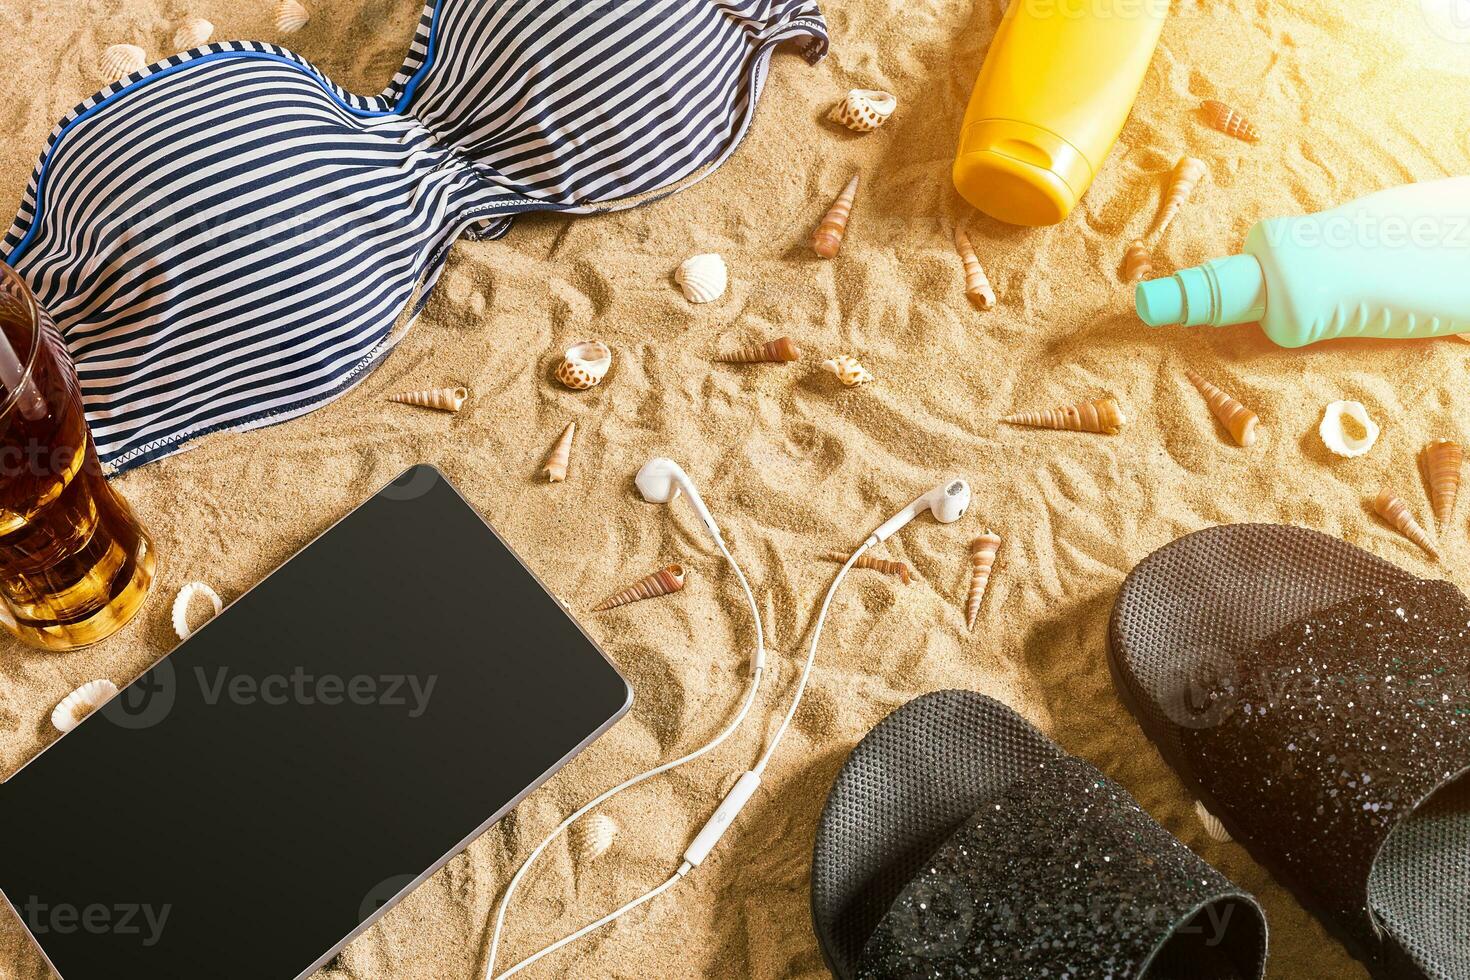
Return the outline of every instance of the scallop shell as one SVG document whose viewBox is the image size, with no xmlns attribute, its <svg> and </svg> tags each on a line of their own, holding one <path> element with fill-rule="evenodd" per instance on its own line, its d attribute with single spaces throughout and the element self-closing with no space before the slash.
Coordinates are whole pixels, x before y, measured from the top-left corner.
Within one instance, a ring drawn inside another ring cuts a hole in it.
<svg viewBox="0 0 1470 980">
<path fill-rule="evenodd" d="M 613 843 L 619 828 L 614 819 L 602 814 L 594 814 L 573 824 L 569 832 L 569 844 L 577 863 L 583 864 L 593 861 L 609 850 Z"/>
<path fill-rule="evenodd" d="M 966 600 L 966 614 L 967 628 L 973 632 L 979 613 L 997 552 L 1002 541 L 1000 537 L 992 532 L 987 531 L 973 540 L 970 545 L 971 579 Z"/>
<path fill-rule="evenodd" d="M 981 310 L 990 310 L 996 305 L 997 299 L 994 290 L 979 261 L 969 237 L 961 226 L 955 228 L 955 246 L 963 264 L 966 294 L 972 302 Z"/>
<path fill-rule="evenodd" d="M 576 426 L 575 422 L 569 422 L 544 463 L 542 471 L 551 483 L 562 482 L 566 479 Z"/>
<path fill-rule="evenodd" d="M 306 8 L 296 0 L 278 0 L 274 10 L 274 19 L 277 29 L 282 33 L 293 33 L 300 30 L 308 23 L 310 16 Z"/>
<path fill-rule="evenodd" d="M 388 398 L 390 402 L 413 405 L 453 413 L 457 412 L 463 407 L 470 395 L 469 391 L 464 385 L 421 390 L 393 395 Z"/>
<path fill-rule="evenodd" d="M 575 390 L 586 390 L 601 383 L 612 363 L 612 353 L 608 345 L 598 339 L 577 342 L 565 352 L 563 360 L 556 370 L 556 378 L 564 385 Z"/>
<path fill-rule="evenodd" d="M 1378 515 L 1430 555 L 1437 558 L 1437 553 L 1424 529 L 1417 522 L 1402 499 L 1385 490 L 1380 492 L 1374 502 L 1374 508 Z"/>
<path fill-rule="evenodd" d="M 694 255 L 682 263 L 675 276 L 676 282 L 689 302 L 699 304 L 708 303 L 718 299 L 725 293 L 728 283 L 728 268 L 722 257 L 714 253 Z"/>
<path fill-rule="evenodd" d="M 1224 103 L 1214 100 L 1205 100 L 1200 104 L 1206 119 L 1212 127 L 1230 136 L 1252 143 L 1257 142 L 1260 137 L 1259 131 L 1253 123 Z"/>
<path fill-rule="evenodd" d="M 173 44 L 176 51 L 184 51 L 199 47 L 207 43 L 214 32 L 214 25 L 206 19 L 197 17 L 192 17 L 183 21 L 177 29 L 173 37 Z"/>
<path fill-rule="evenodd" d="M 859 362 L 854 358 L 846 354 L 842 354 L 821 363 L 821 368 L 835 375 L 843 385 L 851 387 L 874 380 L 873 375 Z"/>
<path fill-rule="evenodd" d="M 1058 409 L 1021 413 L 1006 417 L 1002 421 L 1014 425 L 1116 435 L 1127 420 L 1115 398 L 1108 397 Z"/>
<path fill-rule="evenodd" d="M 64 734 L 72 731 L 88 716 L 118 693 L 118 688 L 111 680 L 101 679 L 88 682 L 67 695 L 54 709 L 51 716 L 51 722 L 56 729 Z"/>
<path fill-rule="evenodd" d="M 123 43 L 112 45 L 104 50 L 99 61 L 100 68 L 104 76 L 113 81 L 120 80 L 144 68 L 147 63 L 147 55 L 143 48 L 136 45 Z"/>
<path fill-rule="evenodd" d="M 838 253 L 844 240 L 859 183 L 859 175 L 854 175 L 823 218 L 812 238 L 812 247 L 818 256 L 828 259 L 834 258 Z"/>
<path fill-rule="evenodd" d="M 679 564 L 671 564 L 660 570 L 647 576 L 625 589 L 613 595 L 594 608 L 594 612 L 608 610 L 637 601 L 674 593 L 683 589 L 686 574 Z"/>
<path fill-rule="evenodd" d="M 1365 407 L 1357 401 L 1334 401 L 1326 407 L 1322 421 L 1319 426 L 1319 434 L 1327 448 L 1337 455 L 1348 458 L 1364 455 L 1372 448 L 1380 432 L 1380 428 L 1368 415 Z M 1351 419 L 1361 431 L 1362 435 L 1350 432 L 1344 426 L 1343 419 Z"/>
<path fill-rule="evenodd" d="M 858 132 L 870 132 L 882 126 L 897 108 L 896 96 L 881 90 L 853 89 L 836 105 L 829 111 L 828 118 Z"/>
<path fill-rule="evenodd" d="M 1208 173 L 1208 168 L 1203 162 L 1195 158 L 1186 156 L 1180 160 L 1172 174 L 1169 186 L 1159 212 L 1156 217 L 1150 233 L 1156 241 L 1163 235 L 1169 225 L 1180 211 L 1201 179 Z"/>
<path fill-rule="evenodd" d="M 718 361 L 726 363 L 781 363 L 798 361 L 801 355 L 801 351 L 790 337 L 782 337 L 776 340 L 744 348 L 718 357 Z"/>
<path fill-rule="evenodd" d="M 206 582 L 194 581 L 186 584 L 180 589 L 174 601 L 171 612 L 171 621 L 177 636 L 182 640 L 187 639 L 195 629 L 189 626 L 187 616 L 189 606 L 196 597 L 201 596 L 207 599 L 214 609 L 210 618 L 222 611 L 223 603 L 219 595 Z"/>
<path fill-rule="evenodd" d="M 1255 443 L 1258 417 L 1230 395 L 1207 381 L 1191 370 L 1186 370 L 1185 375 L 1206 400 L 1211 411 L 1239 446 L 1248 447 Z"/>
<path fill-rule="evenodd" d="M 1136 240 L 1130 244 L 1125 252 L 1123 267 L 1123 278 L 1125 282 L 1136 283 L 1151 278 L 1153 270 L 1151 253 L 1144 241 Z"/>
<path fill-rule="evenodd" d="M 1195 811 L 1198 818 L 1207 835 L 1213 840 L 1224 843 L 1233 839 L 1221 821 L 1210 812 L 1200 800 L 1195 802 Z"/>
<path fill-rule="evenodd" d="M 852 567 L 861 569 L 872 570 L 881 574 L 897 576 L 905 586 L 911 584 L 914 576 L 911 567 L 904 562 L 878 558 L 864 554 L 855 561 Z M 841 553 L 833 552 L 828 554 L 827 560 L 839 563 L 846 563 L 849 556 Z"/>
<path fill-rule="evenodd" d="M 1436 521 L 1442 531 L 1453 514 L 1461 478 L 1463 459 L 1463 450 L 1458 444 L 1447 440 L 1437 440 L 1425 446 L 1419 457 L 1420 468 L 1431 502 Z"/>
</svg>

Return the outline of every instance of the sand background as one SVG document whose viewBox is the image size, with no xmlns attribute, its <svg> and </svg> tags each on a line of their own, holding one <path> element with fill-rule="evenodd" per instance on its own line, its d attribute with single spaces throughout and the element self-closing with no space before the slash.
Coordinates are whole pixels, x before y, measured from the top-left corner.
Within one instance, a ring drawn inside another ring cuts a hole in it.
<svg viewBox="0 0 1470 980">
<path fill-rule="evenodd" d="M 521 219 L 504 241 L 458 244 L 422 322 L 354 392 L 314 415 L 257 433 L 221 436 L 116 481 L 153 533 L 163 560 L 157 595 L 128 629 L 92 650 L 57 656 L 0 643 L 0 770 L 11 773 L 53 738 L 48 712 L 68 690 L 95 676 L 126 682 L 172 647 L 168 602 L 181 583 L 201 577 L 232 599 L 410 463 L 438 463 L 553 589 L 585 608 L 630 578 L 677 559 L 692 573 L 682 595 L 583 620 L 636 688 L 632 714 L 349 947 L 323 976 L 365 978 L 477 977 L 487 920 L 512 869 L 559 817 L 604 787 L 700 743 L 724 724 L 742 692 L 752 633 L 734 582 L 685 505 L 658 509 L 635 498 L 631 476 L 656 451 L 682 460 L 754 578 L 771 636 L 773 674 L 748 725 L 714 756 L 624 795 L 605 809 L 623 828 L 609 857 L 579 870 L 559 843 L 524 888 L 510 922 L 509 954 L 517 959 L 662 880 L 737 772 L 751 765 L 789 695 L 816 605 L 834 569 L 816 557 L 857 543 L 869 528 L 950 472 L 967 475 L 977 491 L 972 516 L 953 528 L 920 519 L 886 546 L 922 576 L 912 587 L 858 573 L 837 600 L 811 691 L 758 796 L 720 850 L 679 890 L 527 974 L 542 977 L 825 976 L 808 915 L 810 843 L 828 785 L 853 743 L 886 713 L 922 692 L 960 686 L 999 697 L 1124 784 L 1156 818 L 1265 903 L 1272 929 L 1272 978 L 1365 975 L 1239 847 L 1207 840 L 1184 791 L 1113 695 L 1104 660 L 1105 622 L 1118 584 L 1134 561 L 1179 535 L 1220 521 L 1289 521 L 1339 535 L 1412 570 L 1467 582 L 1464 511 L 1440 536 L 1447 557 L 1437 567 L 1373 517 L 1367 501 L 1386 485 L 1426 512 L 1413 457 L 1430 437 L 1470 438 L 1464 375 L 1470 347 L 1453 341 L 1275 349 L 1253 329 L 1150 331 L 1135 322 L 1116 272 L 1126 243 L 1148 225 L 1169 169 L 1183 152 L 1205 159 L 1212 172 L 1155 256 L 1164 271 L 1232 252 L 1257 218 L 1322 209 L 1400 182 L 1466 172 L 1470 164 L 1470 55 L 1411 0 L 1177 2 L 1129 124 L 1083 204 L 1064 225 L 1028 231 L 970 214 L 947 176 L 966 98 L 1003 7 L 995 0 L 848 0 L 827 4 L 833 54 L 818 68 L 779 53 L 747 143 L 717 175 L 671 199 L 611 217 Z M 401 60 L 419 11 L 417 0 L 317 0 L 307 29 L 281 39 L 263 2 L 144 0 L 0 3 L 7 69 L 0 86 L 0 212 L 12 213 L 51 124 L 102 82 L 94 66 L 105 45 L 128 40 L 164 57 L 177 21 L 192 13 L 214 21 L 217 36 L 281 40 L 358 92 L 378 92 Z M 1001 414 L 1113 392 L 1136 420 L 1117 437 L 1040 433 L 996 425 Z M 1357 461 L 1327 456 L 1313 432 L 1323 404 L 1358 398 L 1385 427 L 1377 448 Z M 1263 439 L 1252 451 L 1231 446 L 1181 372 L 1189 365 L 1234 392 L 1263 416 Z M 557 352 L 584 335 L 606 338 L 618 358 L 603 387 L 575 395 L 548 381 Z M 987 525 L 1006 538 L 979 631 L 964 631 L 965 544 Z M 894 121 L 861 137 L 821 121 L 828 106 L 852 86 L 889 88 L 901 101 Z M 815 261 L 804 242 L 824 208 L 855 169 L 866 179 L 840 259 Z M 724 253 L 734 276 L 725 300 L 690 308 L 671 284 L 679 260 L 706 249 Z M 957 218 L 968 223 L 1002 304 L 984 315 L 967 306 L 949 236 Z M 711 351 L 785 333 L 810 352 L 802 364 L 750 370 L 709 364 Z M 469 384 L 475 399 L 456 417 L 384 404 L 387 393 L 454 381 Z M 1243 106 L 1267 134 L 1253 147 L 1204 128 L 1194 108 L 1206 96 Z M 46 972 L 14 918 L 0 915 L 0 977 L 33 978 Z M 569 419 L 580 425 L 570 481 L 553 487 L 535 479 L 545 452 Z M 857 354 L 879 381 L 849 392 L 815 369 L 820 356 Z M 100 812 L 95 849 L 119 848 Z"/>
</svg>

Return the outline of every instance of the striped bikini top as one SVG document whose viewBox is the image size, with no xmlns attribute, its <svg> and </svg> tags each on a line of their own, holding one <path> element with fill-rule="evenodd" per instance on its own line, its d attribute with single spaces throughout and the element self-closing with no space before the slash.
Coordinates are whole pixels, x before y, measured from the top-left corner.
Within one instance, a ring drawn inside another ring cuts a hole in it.
<svg viewBox="0 0 1470 980">
<path fill-rule="evenodd" d="M 420 312 L 455 238 L 502 236 L 516 214 L 533 211 L 589 213 L 633 206 L 698 180 L 729 156 L 748 128 L 774 46 L 797 39 L 812 63 L 826 54 L 826 28 L 813 0 L 429 0 L 406 61 L 383 94 L 371 99 L 346 92 L 290 50 L 258 42 L 220 42 L 175 55 L 115 83 L 78 106 L 55 127 L 1 251 L 57 322 L 76 365 L 87 417 L 108 473 L 168 455 L 203 433 L 261 427 L 307 412 L 346 392 L 403 334 L 394 325 Z"/>
</svg>

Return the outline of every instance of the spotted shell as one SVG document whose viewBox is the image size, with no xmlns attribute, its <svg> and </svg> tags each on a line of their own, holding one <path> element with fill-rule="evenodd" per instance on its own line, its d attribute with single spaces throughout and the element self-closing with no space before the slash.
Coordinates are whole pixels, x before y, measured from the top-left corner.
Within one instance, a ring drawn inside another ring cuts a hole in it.
<svg viewBox="0 0 1470 980">
<path fill-rule="evenodd" d="M 612 363 L 612 352 L 606 344 L 599 340 L 589 340 L 576 343 L 566 351 L 563 359 L 556 369 L 556 378 L 566 387 L 576 390 L 586 390 L 601 383 Z"/>
<path fill-rule="evenodd" d="M 107 78 L 114 81 L 119 80 L 143 69 L 147 62 L 146 52 L 141 47 L 131 44 L 116 44 L 104 49 L 99 62 L 100 69 Z"/>
<path fill-rule="evenodd" d="M 728 268 L 722 257 L 714 253 L 694 255 L 682 263 L 674 278 L 689 302 L 699 304 L 708 303 L 718 299 L 725 293 L 728 283 Z"/>
<path fill-rule="evenodd" d="M 870 132 L 882 126 L 896 109 L 897 101 L 895 96 L 885 91 L 854 89 L 849 92 L 844 99 L 835 105 L 829 113 L 828 118 L 858 132 Z"/>
<path fill-rule="evenodd" d="M 297 0 L 278 0 L 274 10 L 274 18 L 277 29 L 282 33 L 293 33 L 300 30 L 308 23 L 310 16 L 306 8 Z"/>
<path fill-rule="evenodd" d="M 173 37 L 173 44 L 176 50 L 185 51 L 202 46 L 207 43 L 214 32 L 214 25 L 208 20 L 197 17 L 192 17 L 183 21 L 177 29 Z"/>
<path fill-rule="evenodd" d="M 821 363 L 821 368 L 835 375 L 842 384 L 849 387 L 859 385 L 873 380 L 873 375 L 859 362 L 854 358 L 844 353 Z"/>
<path fill-rule="evenodd" d="M 52 713 L 51 720 L 54 727 L 63 734 L 72 731 L 89 715 L 117 694 L 119 689 L 111 680 L 102 679 L 88 682 L 72 692 L 58 704 Z"/>
</svg>

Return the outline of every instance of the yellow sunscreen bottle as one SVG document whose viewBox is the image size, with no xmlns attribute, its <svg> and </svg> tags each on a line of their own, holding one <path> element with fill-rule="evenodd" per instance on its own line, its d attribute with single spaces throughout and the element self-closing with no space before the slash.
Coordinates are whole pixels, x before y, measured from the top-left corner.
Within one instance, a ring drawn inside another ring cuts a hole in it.
<svg viewBox="0 0 1470 980">
<path fill-rule="evenodd" d="M 1085 192 L 1121 130 L 1147 71 L 1168 11 L 1168 0 L 1010 0 L 980 73 L 966 115 L 952 177 L 959 193 L 979 210 L 1008 223 L 1037 226 L 1057 223 L 1066 218 Z"/>
</svg>

